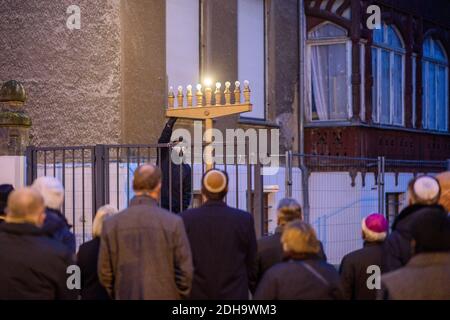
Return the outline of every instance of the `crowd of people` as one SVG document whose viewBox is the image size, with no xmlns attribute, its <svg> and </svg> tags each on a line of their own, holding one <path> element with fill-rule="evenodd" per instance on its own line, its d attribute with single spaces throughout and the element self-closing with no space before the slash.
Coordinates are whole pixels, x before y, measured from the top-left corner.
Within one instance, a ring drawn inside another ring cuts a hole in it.
<svg viewBox="0 0 450 320">
<path fill-rule="evenodd" d="M 252 215 L 242 210 L 230 207 L 224 200 L 227 194 L 229 179 L 226 172 L 214 168 L 204 173 L 201 183 L 202 206 L 196 208 L 186 209 L 177 214 L 169 211 L 160 205 L 164 174 L 157 165 L 145 164 L 136 169 L 133 179 L 134 196 L 128 208 L 120 212 L 110 205 L 101 207 L 96 214 L 93 223 L 93 239 L 80 246 L 77 252 L 71 227 L 61 212 L 64 199 L 64 188 L 55 177 L 42 177 L 35 180 L 32 186 L 15 190 L 9 185 L 0 186 L 2 216 L 0 222 L 0 299 L 76 299 L 97 300 L 162 299 L 305 300 L 450 299 L 450 171 L 434 177 L 425 175 L 415 178 L 408 185 L 406 206 L 395 219 L 390 230 L 388 222 L 382 214 L 374 213 L 362 219 L 361 230 L 364 247 L 348 254 L 342 260 L 339 269 L 328 263 L 326 253 L 312 226 L 303 220 L 302 206 L 294 199 L 286 198 L 279 202 L 277 210 L 278 226 L 273 234 L 257 240 Z M 73 288 L 67 284 L 68 267 L 76 264 L 81 272 L 81 288 Z"/>
</svg>

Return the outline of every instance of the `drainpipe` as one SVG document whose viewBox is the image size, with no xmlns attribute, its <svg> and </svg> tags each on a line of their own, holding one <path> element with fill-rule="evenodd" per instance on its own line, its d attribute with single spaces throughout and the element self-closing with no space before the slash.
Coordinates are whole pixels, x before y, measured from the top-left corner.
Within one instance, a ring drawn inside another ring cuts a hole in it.
<svg viewBox="0 0 450 320">
<path fill-rule="evenodd" d="M 304 220 L 309 223 L 309 210 L 309 188 L 308 179 L 309 175 L 304 156 L 305 151 L 304 146 L 304 125 L 305 103 L 305 60 L 306 26 L 306 18 L 304 10 L 304 0 L 298 0 L 298 14 L 299 48 L 298 91 L 298 131 L 299 133 L 298 148 L 300 155 L 299 164 L 302 175 L 302 192 L 303 202 Z"/>
</svg>

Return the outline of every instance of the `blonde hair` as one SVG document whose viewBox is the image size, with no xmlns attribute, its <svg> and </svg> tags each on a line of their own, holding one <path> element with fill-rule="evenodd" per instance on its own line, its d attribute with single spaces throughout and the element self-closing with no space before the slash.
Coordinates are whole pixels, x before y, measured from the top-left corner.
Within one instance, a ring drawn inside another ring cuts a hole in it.
<svg viewBox="0 0 450 320">
<path fill-rule="evenodd" d="M 445 208 L 447 212 L 450 212 L 450 171 L 439 173 L 436 177 L 441 187 L 441 192 L 439 200 L 439 204 L 440 204 Z"/>
<path fill-rule="evenodd" d="M 305 222 L 300 220 L 296 220 L 286 225 L 282 235 L 281 240 L 285 252 L 297 254 L 318 254 L 320 250 L 320 244 L 315 232 L 312 226 Z"/>
<path fill-rule="evenodd" d="M 93 223 L 92 234 L 93 232 L 93 237 L 99 237 L 101 234 L 104 220 L 112 216 L 118 212 L 117 208 L 111 205 L 105 205 L 101 207 L 100 207 L 96 213 Z"/>
</svg>

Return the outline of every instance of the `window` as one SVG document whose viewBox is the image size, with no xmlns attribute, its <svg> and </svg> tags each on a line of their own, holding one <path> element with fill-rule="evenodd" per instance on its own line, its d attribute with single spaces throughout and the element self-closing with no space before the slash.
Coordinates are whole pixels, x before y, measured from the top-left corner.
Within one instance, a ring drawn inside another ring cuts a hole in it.
<svg viewBox="0 0 450 320">
<path fill-rule="evenodd" d="M 327 22 L 310 31 L 308 35 L 307 58 L 309 62 L 307 65 L 307 72 L 309 81 L 308 88 L 309 105 L 306 109 L 308 119 L 314 121 L 341 120 L 347 120 L 352 116 L 351 112 L 351 92 L 350 77 L 351 71 L 350 54 L 351 43 L 348 38 L 346 30 L 334 24 Z"/>
<path fill-rule="evenodd" d="M 401 210 L 402 207 L 404 207 L 405 199 L 405 193 L 393 192 L 389 193 L 389 192 L 385 194 L 386 198 L 386 217 L 388 221 L 389 225 L 390 230 L 395 219 L 399 214 Z"/>
<path fill-rule="evenodd" d="M 200 78 L 199 71 L 199 25 L 200 21 L 199 10 L 199 0 L 166 0 L 166 60 L 168 81 L 168 85 L 177 88 L 179 84 L 184 87 L 189 84 L 194 85 L 199 82 Z"/>
<path fill-rule="evenodd" d="M 422 103 L 423 107 L 423 112 L 422 116 L 423 122 L 423 127 L 426 129 L 442 131 L 447 131 L 448 125 L 448 95 L 447 91 L 448 85 L 448 60 L 446 57 L 443 49 L 439 42 L 435 41 L 429 36 L 424 42 L 423 49 L 422 75 L 423 93 Z"/>
<path fill-rule="evenodd" d="M 238 0 L 238 77 L 240 81 L 249 80 L 252 93 L 252 98 L 253 110 L 242 115 L 245 117 L 265 119 L 265 71 L 266 67 L 265 50 L 265 13 L 264 0 Z"/>
<path fill-rule="evenodd" d="M 374 29 L 373 34 L 372 61 L 372 71 L 374 82 L 372 90 L 372 103 L 373 107 L 372 120 L 376 123 L 391 125 L 404 125 L 404 58 L 405 50 L 400 36 L 392 26 L 383 25 L 382 29 Z"/>
</svg>

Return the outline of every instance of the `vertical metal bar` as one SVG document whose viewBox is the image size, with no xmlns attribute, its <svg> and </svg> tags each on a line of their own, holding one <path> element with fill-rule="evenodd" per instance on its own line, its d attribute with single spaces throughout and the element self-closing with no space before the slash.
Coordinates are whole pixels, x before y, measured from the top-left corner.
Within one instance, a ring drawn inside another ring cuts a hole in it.
<svg viewBox="0 0 450 320">
<path fill-rule="evenodd" d="M 447 171 L 450 171 L 450 159 L 447 159 L 446 163 Z"/>
<path fill-rule="evenodd" d="M 130 196 L 130 161 L 130 147 L 128 147 L 126 148 L 127 152 L 127 206 L 129 206 Z"/>
<path fill-rule="evenodd" d="M 94 148 L 92 147 L 90 148 L 91 156 L 91 175 L 92 195 L 92 222 L 91 220 L 92 223 L 95 216 L 96 210 L 96 189 L 97 191 L 96 184 L 96 174 L 95 155 Z"/>
<path fill-rule="evenodd" d="M 181 162 L 179 166 L 179 191 L 179 202 L 180 200 L 179 208 L 179 212 L 182 212 L 183 210 L 183 196 L 184 192 L 183 179 L 183 162 Z"/>
<path fill-rule="evenodd" d="M 292 151 L 286 151 L 285 156 L 285 197 L 287 197 L 291 198 L 292 196 Z"/>
<path fill-rule="evenodd" d="M 167 146 L 168 150 L 168 155 L 169 153 L 168 159 L 169 175 L 168 184 L 169 182 L 169 211 L 172 212 L 172 176 L 172 172 L 171 153 L 171 147 L 169 146 Z"/>
<path fill-rule="evenodd" d="M 195 168 L 194 159 L 195 159 L 194 154 L 194 148 L 192 144 L 190 145 L 191 149 L 191 164 L 190 162 L 191 168 L 191 187 L 190 185 L 191 195 L 190 194 L 191 199 L 190 199 L 193 203 L 193 199 L 194 183 L 194 166 Z"/>
<path fill-rule="evenodd" d="M 76 239 L 76 226 L 75 211 L 76 207 L 75 200 L 76 195 L 75 188 L 75 149 L 72 149 L 72 216 L 73 232 Z"/>
<path fill-rule="evenodd" d="M 65 156 L 66 150 L 67 149 L 63 148 L 62 153 L 62 183 L 64 187 L 64 190 L 66 190 L 66 181 L 65 174 L 66 158 Z M 63 200 L 62 212 L 65 217 L 66 208 L 65 210 L 66 205 L 65 196 Z"/>
<path fill-rule="evenodd" d="M 53 175 L 56 179 L 56 150 L 53 150 Z"/>
<path fill-rule="evenodd" d="M 223 145 L 222 146 L 223 153 L 224 165 L 224 171 L 227 172 L 227 157 L 226 146 L 226 142 L 222 142 Z M 225 203 L 227 203 L 228 197 L 228 192 L 225 197 Z"/>
<path fill-rule="evenodd" d="M 238 145 L 236 142 L 236 147 L 235 168 L 235 190 L 236 204 L 236 208 L 240 209 L 239 208 L 239 156 L 237 151 L 238 149 Z"/>
<path fill-rule="evenodd" d="M 137 147 L 137 167 L 141 166 L 140 165 L 140 147 Z"/>
<path fill-rule="evenodd" d="M 35 164 L 34 157 L 34 147 L 32 146 L 27 146 L 26 149 L 26 175 L 26 185 L 31 185 L 34 179 L 33 174 Z"/>
<path fill-rule="evenodd" d="M 159 146 L 156 148 L 157 156 L 157 164 L 160 168 L 162 167 L 161 158 L 161 148 Z M 161 206 L 161 193 L 160 193 L 158 201 L 158 205 Z M 150 161 L 150 152 L 149 154 L 149 163 Z M 150 148 L 149 149 L 150 151 Z"/>
<path fill-rule="evenodd" d="M 84 157 L 85 149 L 83 148 L 81 149 L 82 157 L 82 189 L 81 187 L 82 191 L 82 241 L 84 244 L 85 240 L 85 195 L 85 161 Z"/>
<path fill-rule="evenodd" d="M 119 197 L 120 195 L 119 191 L 120 181 L 120 172 L 119 168 L 120 154 L 120 147 L 117 147 L 116 150 L 116 184 L 117 186 L 116 191 L 117 209 L 120 210 L 120 201 Z"/>
<path fill-rule="evenodd" d="M 44 176 L 48 175 L 47 174 L 47 153 L 44 149 L 43 153 L 44 151 Z"/>
<path fill-rule="evenodd" d="M 385 157 L 383 156 L 382 155 L 381 160 L 382 173 L 381 178 L 381 184 L 382 202 L 382 209 L 381 214 L 385 215 Z"/>
<path fill-rule="evenodd" d="M 247 206 L 247 211 L 252 213 L 254 214 L 252 206 L 252 193 L 254 192 L 252 184 L 252 167 L 250 161 L 251 161 L 249 144 L 247 141 L 246 146 L 246 156 L 247 170 L 246 168 L 247 174 L 247 203 L 246 208 Z"/>
<path fill-rule="evenodd" d="M 257 163 L 254 167 L 255 172 L 254 175 L 255 186 L 254 187 L 254 202 L 253 206 L 254 210 L 253 215 L 255 224 L 255 228 L 256 234 L 258 238 L 264 235 L 265 225 L 266 223 L 264 203 L 264 189 L 263 182 L 262 167 L 260 163 Z"/>
<path fill-rule="evenodd" d="M 110 153 L 110 148 L 107 146 L 105 146 L 105 157 L 104 161 L 105 167 L 105 203 L 110 203 Z"/>
</svg>

